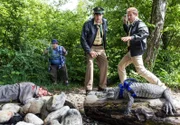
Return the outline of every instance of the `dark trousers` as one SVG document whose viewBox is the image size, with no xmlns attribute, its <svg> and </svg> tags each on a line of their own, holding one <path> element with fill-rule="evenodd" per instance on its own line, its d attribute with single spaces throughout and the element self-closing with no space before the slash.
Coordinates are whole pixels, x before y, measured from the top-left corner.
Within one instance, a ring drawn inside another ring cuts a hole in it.
<svg viewBox="0 0 180 125">
<path fill-rule="evenodd" d="M 59 69 L 59 66 L 57 65 L 52 65 L 49 67 L 51 67 L 50 71 L 50 75 L 53 82 L 57 82 L 59 80 L 63 80 L 63 82 L 67 81 L 68 79 L 68 75 L 66 65 L 65 65 Z"/>
</svg>

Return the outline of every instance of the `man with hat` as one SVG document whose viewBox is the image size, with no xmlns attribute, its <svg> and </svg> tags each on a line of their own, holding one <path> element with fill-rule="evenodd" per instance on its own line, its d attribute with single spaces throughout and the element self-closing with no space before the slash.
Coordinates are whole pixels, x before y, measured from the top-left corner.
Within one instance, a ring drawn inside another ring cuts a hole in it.
<svg viewBox="0 0 180 125">
<path fill-rule="evenodd" d="M 53 39 L 51 43 L 52 46 L 48 47 L 45 51 L 45 53 L 48 53 L 49 61 L 49 69 L 51 77 L 52 80 L 54 84 L 57 84 L 58 78 L 60 76 L 62 76 L 62 79 L 65 84 L 68 85 L 68 75 L 66 66 L 65 61 L 65 57 L 67 54 L 67 53 L 66 49 L 62 46 L 58 45 L 58 41 L 55 39 Z"/>
<path fill-rule="evenodd" d="M 121 37 L 121 40 L 126 43 L 127 43 L 128 51 L 124 57 L 121 60 L 118 65 L 118 72 L 121 83 L 123 83 L 126 78 L 127 78 L 126 71 L 126 67 L 132 63 L 133 63 L 138 74 L 140 75 L 148 81 L 149 83 L 156 84 L 163 87 L 164 88 L 166 88 L 165 84 L 161 82 L 161 80 L 156 76 L 148 70 L 145 67 L 143 61 L 143 55 L 147 47 L 147 38 L 149 35 L 148 27 L 146 25 L 142 20 L 138 18 L 138 11 L 135 7 L 131 7 L 127 9 L 127 18 L 125 17 L 123 21 L 124 21 L 123 27 L 127 35 L 123 37 Z"/>
<path fill-rule="evenodd" d="M 84 50 L 86 55 L 87 61 L 87 66 L 85 78 L 85 85 L 86 93 L 89 93 L 93 88 L 93 73 L 94 64 L 93 62 L 95 58 L 98 66 L 100 70 L 100 79 L 98 87 L 98 90 L 101 91 L 105 89 L 107 84 L 107 76 L 108 64 L 107 57 L 105 52 L 106 44 L 106 40 L 107 24 L 107 20 L 103 18 L 104 10 L 102 7 L 95 7 L 93 10 L 94 17 L 91 19 L 85 22 L 82 29 L 81 40 L 80 38 L 82 47 Z"/>
</svg>

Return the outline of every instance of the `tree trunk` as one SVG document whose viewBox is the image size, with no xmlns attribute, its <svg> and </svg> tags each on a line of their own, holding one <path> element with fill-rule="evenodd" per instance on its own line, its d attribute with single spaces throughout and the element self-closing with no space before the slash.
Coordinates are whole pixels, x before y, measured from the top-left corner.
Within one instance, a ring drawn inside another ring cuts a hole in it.
<svg viewBox="0 0 180 125">
<path fill-rule="evenodd" d="M 154 27 L 152 28 L 150 28 L 150 35 L 148 41 L 148 46 L 147 51 L 145 55 L 145 62 L 151 71 L 153 68 L 155 63 L 156 57 L 157 57 L 160 45 L 161 38 L 164 22 L 166 10 L 167 0 L 153 0 L 152 11 L 151 15 L 151 19 L 150 23 L 154 25 Z"/>
<path fill-rule="evenodd" d="M 169 39 L 169 34 L 171 34 L 167 31 L 162 34 L 162 35 L 163 49 L 166 50 L 167 50 L 167 48 L 170 42 Z"/>
</svg>

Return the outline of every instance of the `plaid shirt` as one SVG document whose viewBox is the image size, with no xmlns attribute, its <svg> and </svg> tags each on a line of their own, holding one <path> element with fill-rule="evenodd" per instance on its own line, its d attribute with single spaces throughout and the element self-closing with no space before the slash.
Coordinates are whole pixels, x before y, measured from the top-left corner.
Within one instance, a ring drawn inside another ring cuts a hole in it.
<svg viewBox="0 0 180 125">
<path fill-rule="evenodd" d="M 50 64 L 53 65 L 58 65 L 59 67 L 60 68 L 64 66 L 65 64 L 65 56 L 67 53 L 66 49 L 62 46 L 58 46 L 56 47 L 58 48 L 54 49 L 51 47 L 48 48 L 50 58 L 49 59 Z"/>
</svg>

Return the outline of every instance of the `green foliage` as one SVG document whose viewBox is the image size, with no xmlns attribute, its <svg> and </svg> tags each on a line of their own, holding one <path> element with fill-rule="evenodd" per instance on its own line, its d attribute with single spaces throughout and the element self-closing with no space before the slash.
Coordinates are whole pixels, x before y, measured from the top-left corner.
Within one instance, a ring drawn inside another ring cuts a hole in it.
<svg viewBox="0 0 180 125">
<path fill-rule="evenodd" d="M 85 20 L 86 19 L 78 17 L 86 17 L 81 13 L 77 14 L 70 11 L 64 11 L 62 12 L 55 8 L 43 3 L 34 0 L 22 1 L 18 0 L 14 1 L 5 1 L 5 0 L 1 2 L 0 7 L 3 10 L 0 12 L 1 18 L 0 17 L 1 22 L 0 31 L 1 32 L 0 39 L 0 47 L 3 49 L 0 49 L 0 70 L 1 74 L 0 83 L 2 84 L 13 83 L 23 81 L 31 81 L 37 83 L 49 84 L 50 82 L 48 75 L 48 58 L 43 56 L 43 52 L 50 44 L 51 39 L 56 39 L 68 50 L 67 63 L 68 71 L 71 81 L 83 81 L 84 77 L 84 71 L 85 67 L 84 62 L 84 53 L 80 47 L 79 39 L 81 31 L 82 25 Z"/>
<path fill-rule="evenodd" d="M 169 86 L 176 88 L 178 87 L 178 88 L 180 87 L 179 82 L 180 84 L 180 56 L 178 51 L 173 51 L 161 50 L 159 56 L 156 61 L 156 64 L 155 69 L 154 69 L 159 76 L 162 80 L 163 81 Z"/>
<path fill-rule="evenodd" d="M 138 8 L 140 17 L 150 27 L 154 26 L 149 23 L 152 5 L 152 0 L 142 1 L 144 0 L 121 0 L 123 1 L 115 0 L 89 0 L 93 2 L 93 5 L 87 1 L 80 0 L 78 7 L 76 11 L 63 11 L 59 10 L 59 5 L 65 4 L 67 0 L 61 1 L 53 6 L 48 5 L 42 0 L 28 0 L 24 1 L 20 0 L 1 0 L 0 5 L 0 48 L 0 84 L 9 84 L 22 81 L 29 81 L 48 86 L 52 90 L 56 91 L 56 88 L 61 89 L 65 89 L 67 87 L 51 85 L 48 72 L 48 57 L 44 56 L 43 52 L 50 44 L 51 39 L 58 39 L 60 45 L 64 46 L 68 50 L 67 61 L 67 65 L 70 82 L 80 85 L 83 85 L 86 67 L 84 52 L 80 44 L 80 38 L 82 26 L 92 13 L 92 8 L 95 6 L 102 6 L 105 10 L 104 17 L 108 19 L 108 34 L 107 39 L 108 43 L 106 52 L 107 54 L 109 63 L 108 76 L 110 83 L 117 84 L 119 81 L 117 70 L 117 66 L 120 60 L 125 54 L 127 51 L 126 44 L 121 41 L 120 38 L 126 35 L 123 30 L 122 25 L 122 17 L 126 13 L 126 9 L 131 6 L 134 6 Z M 180 59 L 178 47 L 180 46 L 179 39 L 179 24 L 178 15 L 180 15 L 179 1 L 169 0 L 168 4 L 166 20 L 164 32 L 168 41 L 165 48 L 165 44 L 164 40 L 161 48 L 154 68 L 154 72 L 165 83 L 172 87 L 179 87 L 180 80 L 179 65 Z M 140 81 L 145 82 L 145 80 L 136 73 L 133 64 L 127 67 L 128 78 L 129 77 L 135 78 Z M 97 66 L 95 66 L 95 82 L 97 85 L 99 76 Z M 72 85 L 72 88 L 76 87 L 76 85 Z"/>
<path fill-rule="evenodd" d="M 37 48 L 34 46 L 30 47 L 27 47 L 28 49 L 24 51 L 21 50 L 19 51 L 6 50 L 8 51 L 12 53 L 13 53 L 11 57 L 7 57 L 11 59 L 7 61 L 3 60 L 1 60 L 5 63 L 1 65 L 0 72 L 2 74 L 1 77 L 1 83 L 5 84 L 10 83 L 8 84 L 15 83 L 21 81 L 30 81 L 40 83 L 44 83 L 42 82 L 48 83 L 49 81 L 47 80 L 48 74 L 47 69 L 45 69 L 45 62 L 41 53 L 42 52 L 38 52 Z M 5 53 L 1 53 L 0 52 L 0 57 L 1 55 L 5 56 Z M 8 55 L 6 52 L 7 55 L 6 58 Z"/>
</svg>

